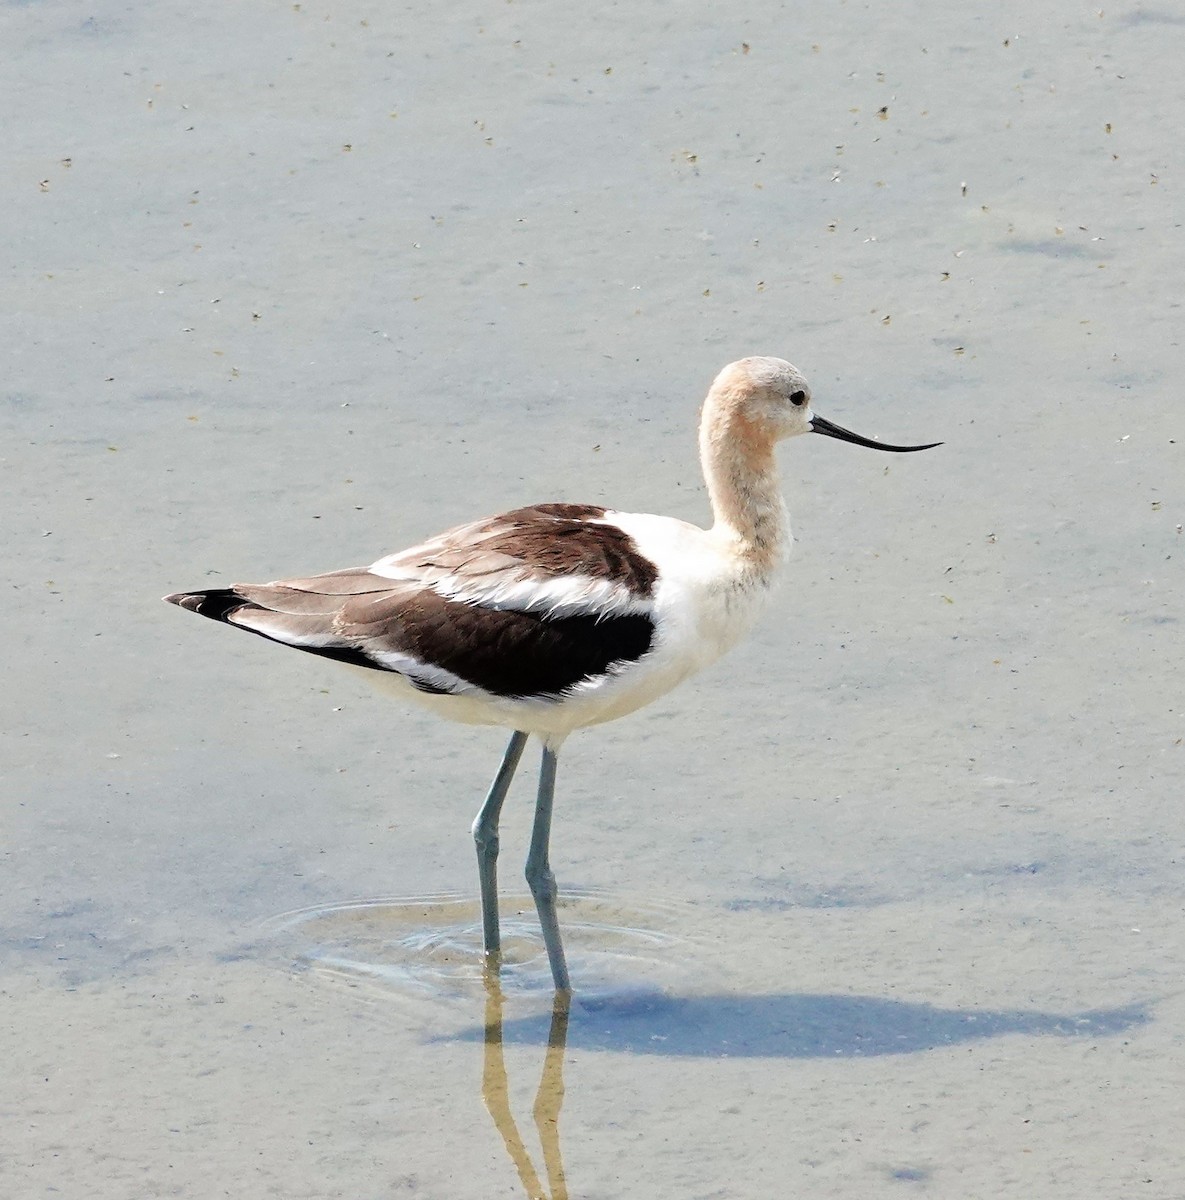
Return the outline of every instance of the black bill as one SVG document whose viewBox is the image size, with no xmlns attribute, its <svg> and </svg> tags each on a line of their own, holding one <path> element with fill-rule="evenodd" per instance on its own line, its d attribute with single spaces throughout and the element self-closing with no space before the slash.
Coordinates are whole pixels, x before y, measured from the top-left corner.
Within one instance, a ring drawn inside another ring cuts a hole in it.
<svg viewBox="0 0 1185 1200">
<path fill-rule="evenodd" d="M 933 443 L 921 445 L 903 446 L 889 444 L 866 438 L 815 415 L 810 422 L 812 432 L 818 433 L 841 440 L 884 451 L 899 452 L 914 452 L 936 447 L 944 443 Z"/>
</svg>

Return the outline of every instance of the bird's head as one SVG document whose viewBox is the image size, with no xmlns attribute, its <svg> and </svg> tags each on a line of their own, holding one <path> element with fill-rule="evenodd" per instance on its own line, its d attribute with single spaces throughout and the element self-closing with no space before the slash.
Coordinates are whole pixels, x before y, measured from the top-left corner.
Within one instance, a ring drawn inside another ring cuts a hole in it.
<svg viewBox="0 0 1185 1200">
<path fill-rule="evenodd" d="M 784 359 L 760 356 L 741 359 L 726 366 L 718 375 L 709 394 L 709 402 L 726 414 L 729 422 L 748 430 L 751 437 L 768 444 L 801 434 L 812 432 L 884 451 L 910 452 L 931 448 L 942 443 L 907 446 L 892 445 L 863 437 L 813 414 L 810 385 L 798 369 Z"/>
</svg>

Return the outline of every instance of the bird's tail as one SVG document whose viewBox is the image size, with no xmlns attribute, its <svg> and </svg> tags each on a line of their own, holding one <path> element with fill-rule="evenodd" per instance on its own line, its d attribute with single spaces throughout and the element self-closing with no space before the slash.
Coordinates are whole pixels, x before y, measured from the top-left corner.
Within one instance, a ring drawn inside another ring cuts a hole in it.
<svg viewBox="0 0 1185 1200">
<path fill-rule="evenodd" d="M 259 607 L 239 594 L 232 588 L 222 588 L 195 592 L 180 592 L 162 597 L 165 601 L 214 620 L 226 622 L 232 614 L 244 608 L 255 608 Z"/>
</svg>

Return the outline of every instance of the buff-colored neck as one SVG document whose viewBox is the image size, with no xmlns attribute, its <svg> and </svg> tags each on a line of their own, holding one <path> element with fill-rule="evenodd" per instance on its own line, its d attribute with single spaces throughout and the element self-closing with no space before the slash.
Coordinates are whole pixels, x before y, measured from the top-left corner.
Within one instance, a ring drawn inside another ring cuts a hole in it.
<svg viewBox="0 0 1185 1200">
<path fill-rule="evenodd" d="M 712 535 L 728 542 L 736 554 L 761 573 L 772 571 L 784 558 L 791 540 L 789 517 L 781 491 L 774 451 L 774 438 L 745 412 L 743 389 L 717 386 L 710 392 L 704 406 L 699 433 L 701 459 L 714 517 Z"/>
</svg>

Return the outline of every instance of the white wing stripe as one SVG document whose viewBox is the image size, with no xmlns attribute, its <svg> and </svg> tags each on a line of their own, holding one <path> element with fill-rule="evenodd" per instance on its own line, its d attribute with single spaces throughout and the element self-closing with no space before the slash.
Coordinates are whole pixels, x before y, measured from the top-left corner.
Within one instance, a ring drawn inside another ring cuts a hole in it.
<svg viewBox="0 0 1185 1200">
<path fill-rule="evenodd" d="M 447 575 L 430 582 L 431 589 L 444 598 L 492 608 L 524 612 L 537 612 L 549 617 L 589 615 L 607 618 L 625 615 L 650 615 L 654 609 L 652 601 L 638 596 L 622 585 L 585 576 L 571 576 L 542 580 L 537 579 L 513 581 L 497 580 L 482 581 L 455 575 Z"/>
<path fill-rule="evenodd" d="M 408 677 L 412 681 L 426 684 L 433 688 L 452 694 L 485 694 L 482 690 L 446 669 L 423 661 L 415 656 L 395 651 L 384 651 L 367 647 L 367 654 L 374 661 L 386 669 Z"/>
</svg>

